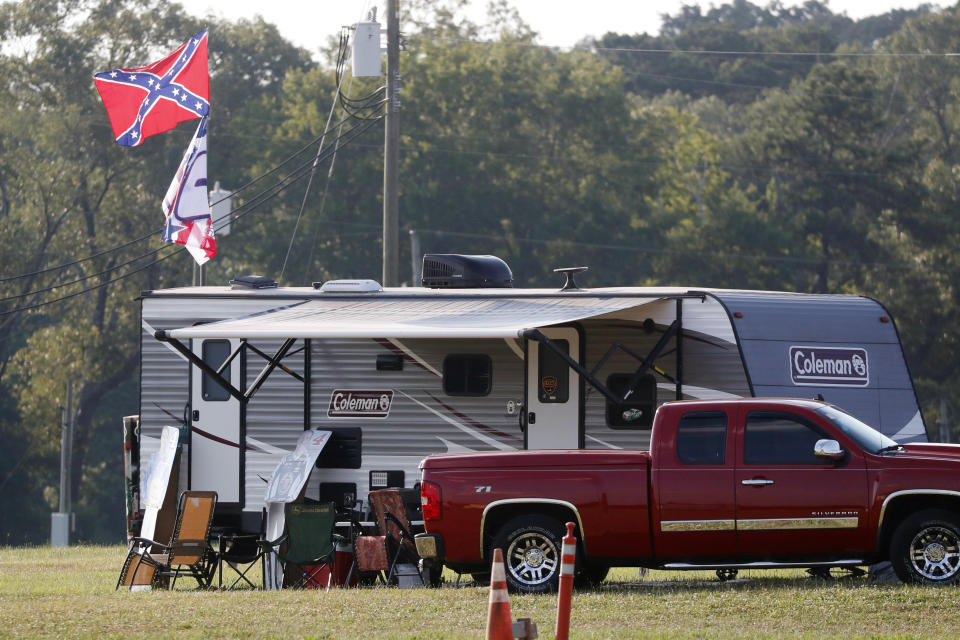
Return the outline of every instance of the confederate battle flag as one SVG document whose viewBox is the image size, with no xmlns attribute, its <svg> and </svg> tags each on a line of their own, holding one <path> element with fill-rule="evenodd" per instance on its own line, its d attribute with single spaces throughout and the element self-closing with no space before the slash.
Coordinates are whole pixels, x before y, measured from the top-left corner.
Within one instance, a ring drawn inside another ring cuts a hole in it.
<svg viewBox="0 0 960 640">
<path fill-rule="evenodd" d="M 137 146 L 147 137 L 174 128 L 178 123 L 207 115 L 209 111 L 209 80 L 207 43 L 208 35 L 206 29 L 194 36 L 162 60 L 140 68 L 118 69 L 96 74 L 93 79 L 107 111 L 116 141 L 123 146 Z"/>
</svg>

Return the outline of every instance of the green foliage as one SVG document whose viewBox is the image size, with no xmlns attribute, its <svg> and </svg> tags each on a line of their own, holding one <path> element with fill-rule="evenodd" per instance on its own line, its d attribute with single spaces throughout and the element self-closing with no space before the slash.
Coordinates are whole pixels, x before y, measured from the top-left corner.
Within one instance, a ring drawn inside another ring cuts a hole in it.
<svg viewBox="0 0 960 640">
<path fill-rule="evenodd" d="M 960 79 L 958 59 L 934 54 L 960 48 L 960 10 L 920 8 L 855 21 L 813 1 L 793 9 L 738 0 L 705 11 L 689 6 L 666 18 L 659 35 L 611 34 L 568 52 L 545 48 L 505 1 L 494 2 L 485 25 L 462 18 L 463 1 L 410 1 L 402 11 L 406 48 L 401 55 L 401 235 L 416 229 L 424 252 L 493 253 L 509 261 L 519 285 L 557 286 L 552 267 L 589 265 L 585 286 L 663 284 L 860 293 L 883 301 L 897 321 L 928 425 L 940 417 L 941 397 L 951 417 L 960 411 L 952 399 L 960 383 L 959 280 Z M 332 38 L 319 65 L 262 20 L 196 20 L 167 0 L 51 0 L 0 3 L 0 235 L 1 277 L 29 274 L 0 284 L 0 460 L 0 512 L 23 514 L 0 525 L 0 542 L 44 541 L 58 487 L 59 405 L 68 379 L 74 382 L 79 413 L 73 482 L 81 539 L 111 540 L 120 534 L 120 416 L 137 413 L 137 292 L 189 283 L 193 263 L 181 252 L 167 261 L 156 236 L 161 224 L 160 201 L 195 126 L 192 122 L 133 149 L 117 147 L 91 81 L 93 72 L 152 61 L 204 26 L 211 28 L 210 180 L 236 190 L 288 160 L 280 169 L 235 195 L 234 205 L 250 208 L 218 242 L 221 254 L 207 266 L 208 282 L 221 284 L 242 273 L 264 273 L 294 286 L 336 277 L 380 277 L 382 130 L 379 121 L 346 147 L 336 137 L 364 124 L 330 109 L 337 91 Z M 355 99 L 376 93 L 380 81 L 346 77 L 339 90 Z M 306 188 L 317 145 L 331 118 L 323 149 L 339 148 L 335 160 L 318 163 Z M 400 275 L 409 279 L 409 250 L 403 242 Z M 142 235 L 145 239 L 120 251 L 107 251 Z M 267 200 L 258 196 L 282 183 L 286 187 Z M 96 286 L 122 274 L 108 289 Z M 85 256 L 91 259 L 46 271 Z"/>
</svg>

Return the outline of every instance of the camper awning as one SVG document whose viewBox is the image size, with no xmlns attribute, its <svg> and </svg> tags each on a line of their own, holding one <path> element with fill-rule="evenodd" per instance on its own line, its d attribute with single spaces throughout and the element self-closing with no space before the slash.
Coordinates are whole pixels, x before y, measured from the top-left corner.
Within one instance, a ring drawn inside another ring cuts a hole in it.
<svg viewBox="0 0 960 640">
<path fill-rule="evenodd" d="M 408 297 L 357 299 L 310 300 L 244 317 L 165 331 L 165 335 L 174 339 L 240 338 L 257 339 L 320 338 L 516 338 L 520 331 L 587 319 L 654 302 L 663 297 L 611 297 L 568 295 L 564 296 L 525 298 L 517 297 L 412 299 Z"/>
</svg>

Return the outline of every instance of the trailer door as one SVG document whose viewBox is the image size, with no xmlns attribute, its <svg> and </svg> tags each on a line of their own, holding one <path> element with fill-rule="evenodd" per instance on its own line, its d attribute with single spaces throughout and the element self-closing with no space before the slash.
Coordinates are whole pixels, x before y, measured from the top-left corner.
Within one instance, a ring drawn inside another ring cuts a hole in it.
<svg viewBox="0 0 960 640">
<path fill-rule="evenodd" d="M 527 342 L 526 375 L 526 404 L 527 410 L 526 449 L 574 449 L 583 447 L 582 408 L 582 380 L 561 357 L 548 346 L 532 340 Z M 542 328 L 543 334 L 568 353 L 572 359 L 581 362 L 581 336 L 577 327 Z"/>
<path fill-rule="evenodd" d="M 240 401 L 235 398 L 212 377 L 192 366 L 191 389 L 190 489 L 195 490 L 212 490 L 218 492 L 218 503 L 242 503 L 242 483 L 243 456 Z M 213 368 L 218 369 L 239 344 L 239 340 L 219 339 L 193 340 L 193 351 Z M 223 373 L 223 377 L 234 385 L 242 387 L 241 357 L 237 356 Z"/>
</svg>

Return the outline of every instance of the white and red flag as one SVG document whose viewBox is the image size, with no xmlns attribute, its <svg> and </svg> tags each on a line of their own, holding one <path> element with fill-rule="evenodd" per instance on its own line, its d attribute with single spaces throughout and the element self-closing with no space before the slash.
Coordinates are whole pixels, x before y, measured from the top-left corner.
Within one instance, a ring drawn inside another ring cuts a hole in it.
<svg viewBox="0 0 960 640">
<path fill-rule="evenodd" d="M 205 116 L 201 120 L 196 133 L 179 166 L 175 176 L 163 200 L 162 209 L 166 217 L 162 240 L 184 245 L 200 266 L 216 255 L 217 251 L 208 197 L 207 182 L 207 120 Z"/>
<path fill-rule="evenodd" d="M 94 82 L 106 109 L 117 143 L 126 146 L 137 146 L 147 137 L 173 128 L 181 122 L 206 116 L 209 112 L 209 78 L 207 45 L 208 35 L 205 29 L 192 37 L 163 59 L 143 67 L 126 69 L 116 69 L 94 75 Z"/>
</svg>

